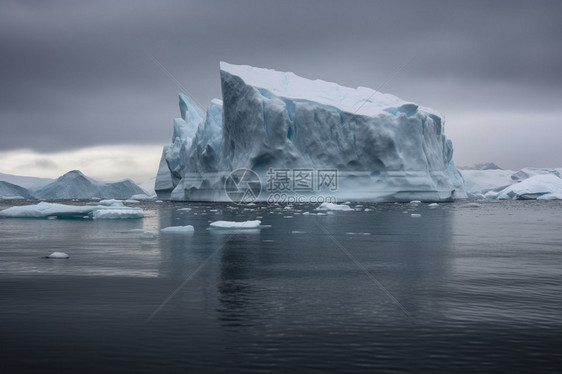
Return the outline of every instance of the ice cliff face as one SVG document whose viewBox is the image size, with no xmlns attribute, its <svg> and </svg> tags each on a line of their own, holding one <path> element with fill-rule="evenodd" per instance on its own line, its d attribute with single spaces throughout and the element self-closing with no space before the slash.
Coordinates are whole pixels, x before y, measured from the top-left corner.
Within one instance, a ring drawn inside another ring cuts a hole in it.
<svg viewBox="0 0 562 374">
<path fill-rule="evenodd" d="M 415 199 L 439 201 L 451 199 L 462 190 L 463 179 L 452 161 L 452 142 L 445 137 L 442 116 L 433 110 L 363 87 L 354 89 L 319 80 L 312 81 L 292 74 L 245 66 L 238 66 L 221 62 L 220 67 L 223 101 L 213 100 L 206 113 L 188 98 L 180 94 L 180 107 L 182 118 L 174 120 L 173 144 L 164 148 L 156 182 L 156 191 L 160 198 L 170 198 L 174 200 L 227 200 L 224 190 L 224 180 L 230 171 L 242 168 L 251 169 L 257 173 L 264 184 L 269 169 L 338 169 L 338 189 L 329 193 L 341 199 L 397 201 Z M 264 201 L 268 195 L 265 190 L 259 198 Z"/>
</svg>

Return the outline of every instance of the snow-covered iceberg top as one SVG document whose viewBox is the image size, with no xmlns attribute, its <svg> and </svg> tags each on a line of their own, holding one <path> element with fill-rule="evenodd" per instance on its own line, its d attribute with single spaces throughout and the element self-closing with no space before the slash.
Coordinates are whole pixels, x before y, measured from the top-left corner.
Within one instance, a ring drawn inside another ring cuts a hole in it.
<svg viewBox="0 0 562 374">
<path fill-rule="evenodd" d="M 263 90 L 267 90 L 270 94 L 280 97 L 296 100 L 305 100 L 337 108 L 345 112 L 371 116 L 379 114 L 389 107 L 397 108 L 408 104 L 414 111 L 419 105 L 403 100 L 391 94 L 382 93 L 366 87 L 351 88 L 318 79 L 312 80 L 301 77 L 291 72 L 281 72 L 271 69 L 259 68 L 246 65 L 235 65 L 220 61 L 220 70 L 242 79 L 248 85 Z M 429 108 L 422 108 L 427 112 L 440 116 L 439 113 Z"/>
<path fill-rule="evenodd" d="M 9 218 L 48 218 L 53 217 L 71 219 L 135 219 L 144 217 L 144 211 L 139 208 L 133 208 L 125 206 L 119 201 L 101 201 L 102 205 L 90 205 L 78 206 L 55 203 L 41 202 L 38 204 L 22 206 L 16 206 L 0 211 L 0 217 Z"/>
</svg>

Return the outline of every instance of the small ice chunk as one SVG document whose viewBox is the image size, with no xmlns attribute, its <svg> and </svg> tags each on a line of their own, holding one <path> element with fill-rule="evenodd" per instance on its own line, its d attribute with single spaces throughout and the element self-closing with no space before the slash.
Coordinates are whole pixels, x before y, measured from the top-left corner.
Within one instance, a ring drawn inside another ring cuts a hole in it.
<svg viewBox="0 0 562 374">
<path fill-rule="evenodd" d="M 191 225 L 187 225 L 185 226 L 172 226 L 161 229 L 161 232 L 170 233 L 193 233 L 195 228 Z"/>
<path fill-rule="evenodd" d="M 190 211 L 193 209 L 189 208 L 179 208 L 178 211 Z"/>
<path fill-rule="evenodd" d="M 138 200 L 132 199 L 128 199 L 123 202 L 128 203 L 135 204 L 140 203 L 140 201 Z"/>
<path fill-rule="evenodd" d="M 293 234 L 306 234 L 306 232 L 304 231 L 295 230 L 290 232 Z"/>
<path fill-rule="evenodd" d="M 412 213 L 411 216 L 413 218 L 417 218 L 421 217 L 421 214 L 416 213 Z"/>
<path fill-rule="evenodd" d="M 432 203 L 428 205 L 430 208 L 434 208 L 440 205 L 437 203 Z"/>
<path fill-rule="evenodd" d="M 143 210 L 138 208 L 130 208 L 128 209 L 102 209 L 93 211 L 93 219 L 128 219 L 143 218 L 144 214 Z"/>
<path fill-rule="evenodd" d="M 416 205 L 421 204 L 421 201 L 419 200 L 413 200 L 409 202 L 409 204 Z"/>
<path fill-rule="evenodd" d="M 54 252 L 47 256 L 46 257 L 46 258 L 55 259 L 68 259 L 70 256 L 67 254 L 63 252 Z"/>
<path fill-rule="evenodd" d="M 248 221 L 239 222 L 233 221 L 216 221 L 211 223 L 210 226 L 211 228 L 220 229 L 251 229 L 260 228 L 261 222 L 260 220 L 252 220 Z"/>
<path fill-rule="evenodd" d="M 353 211 L 355 210 L 348 205 L 342 204 L 337 204 L 326 202 L 324 202 L 318 207 L 314 210 L 327 211 Z"/>
<path fill-rule="evenodd" d="M 367 208 L 365 208 L 364 211 L 366 212 L 370 211 L 373 211 L 373 209 Z"/>
</svg>

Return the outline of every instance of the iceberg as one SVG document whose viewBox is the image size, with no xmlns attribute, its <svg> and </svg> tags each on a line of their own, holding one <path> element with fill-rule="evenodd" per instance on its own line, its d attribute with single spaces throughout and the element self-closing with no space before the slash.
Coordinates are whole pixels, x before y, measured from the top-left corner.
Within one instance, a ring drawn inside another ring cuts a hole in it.
<svg viewBox="0 0 562 374">
<path fill-rule="evenodd" d="M 501 200 L 525 200 L 541 198 L 544 199 L 555 199 L 561 195 L 562 195 L 562 179 L 552 174 L 539 174 L 530 177 L 520 182 L 511 185 L 500 191 L 495 198 Z"/>
<path fill-rule="evenodd" d="M 132 208 L 125 206 L 119 201 L 112 203 L 107 201 L 100 205 L 92 205 L 78 206 L 54 203 L 42 202 L 38 204 L 22 206 L 15 206 L 0 211 L 0 218 L 49 218 L 53 217 L 65 219 L 120 219 L 143 218 L 144 214 L 143 210 L 139 208 Z"/>
<path fill-rule="evenodd" d="M 31 198 L 30 194 L 29 194 L 28 190 L 22 187 L 8 182 L 0 181 L 0 200 L 27 199 Z"/>
<path fill-rule="evenodd" d="M 514 179 L 511 178 L 515 171 L 510 170 L 492 169 L 488 169 L 484 170 L 462 170 L 462 174 L 465 182 L 465 189 L 469 197 L 473 197 L 486 194 L 490 190 L 502 189 L 514 183 Z"/>
<path fill-rule="evenodd" d="M 512 179 L 517 182 L 527 179 L 532 176 L 539 175 L 551 174 L 561 178 L 560 172 L 558 170 L 549 168 L 523 168 L 511 176 Z"/>
<path fill-rule="evenodd" d="M 556 187 L 560 178 L 560 170 L 551 168 L 524 168 L 518 171 L 508 170 L 462 170 L 462 174 L 465 181 L 465 187 L 468 197 L 476 198 L 497 199 L 532 199 L 536 198 L 545 199 L 556 199 Z M 554 195 L 546 197 L 550 194 Z"/>
<path fill-rule="evenodd" d="M 444 136 L 444 118 L 437 111 L 364 87 L 354 89 L 319 80 L 310 80 L 290 73 L 220 62 L 222 100 L 213 99 L 205 113 L 195 102 L 180 93 L 180 118 L 175 119 L 172 144 L 164 147 L 155 183 L 155 190 L 159 198 L 183 201 L 229 201 L 225 188 L 225 182 L 232 171 L 239 169 L 251 169 L 259 178 L 263 188 L 271 169 L 337 170 L 337 189 L 307 191 L 308 195 L 331 194 L 342 200 L 365 201 L 409 201 L 415 199 L 426 201 L 443 201 L 465 196 L 462 176 L 454 165 L 452 142 Z M 252 197 L 265 202 L 273 191 L 262 188 L 260 195 Z"/>
<path fill-rule="evenodd" d="M 14 175 L 10 174 L 0 173 L 0 181 L 7 182 L 24 188 L 28 190 L 41 187 L 53 182 L 55 179 L 33 177 L 27 176 Z"/>
<path fill-rule="evenodd" d="M 145 194 L 145 192 L 133 182 L 128 179 L 123 181 L 111 183 L 106 183 L 97 181 L 86 176 L 81 172 L 77 170 L 73 170 L 60 177 L 55 181 L 46 185 L 30 191 L 31 195 L 36 199 L 41 200 L 78 199 L 90 199 L 94 197 L 105 199 L 105 198 L 126 199 L 135 194 Z"/>
</svg>

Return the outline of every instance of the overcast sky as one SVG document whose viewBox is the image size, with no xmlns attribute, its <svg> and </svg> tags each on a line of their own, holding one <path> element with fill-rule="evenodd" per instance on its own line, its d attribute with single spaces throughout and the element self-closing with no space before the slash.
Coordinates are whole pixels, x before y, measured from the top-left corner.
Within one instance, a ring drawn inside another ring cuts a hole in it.
<svg viewBox="0 0 562 374">
<path fill-rule="evenodd" d="M 131 177 L 139 181 L 155 175 L 161 147 L 171 141 L 172 119 L 179 116 L 177 93 L 183 89 L 206 107 L 213 97 L 220 97 L 219 60 L 293 72 L 306 78 L 318 78 L 353 87 L 368 86 L 440 111 L 446 117 L 446 135 L 453 141 L 457 166 L 492 161 L 505 168 L 517 169 L 527 166 L 562 167 L 562 39 L 562 1 L 209 1 L 4 1 L 0 2 L 0 172 L 53 178 L 75 167 L 96 178 L 113 179 Z"/>
</svg>

